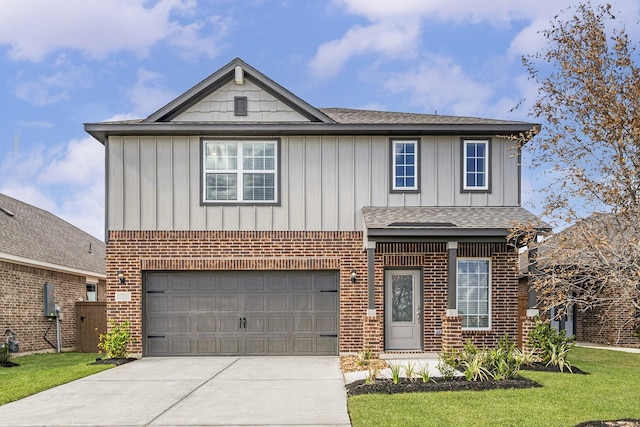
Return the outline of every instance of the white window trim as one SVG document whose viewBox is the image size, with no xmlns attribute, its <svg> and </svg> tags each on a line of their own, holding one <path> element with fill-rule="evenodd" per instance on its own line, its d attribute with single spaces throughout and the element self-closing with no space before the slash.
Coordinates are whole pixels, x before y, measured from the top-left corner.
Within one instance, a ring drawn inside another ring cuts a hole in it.
<svg viewBox="0 0 640 427">
<path fill-rule="evenodd" d="M 484 191 L 489 190 L 489 186 L 490 144 L 489 140 L 478 140 L 471 139 L 463 141 L 463 151 L 462 155 L 463 159 L 463 190 L 479 190 Z M 484 143 L 485 147 L 484 171 L 485 179 L 485 186 L 469 186 L 467 182 L 467 145 L 471 143 Z"/>
<path fill-rule="evenodd" d="M 418 185 L 419 175 L 418 171 L 419 171 L 419 140 L 407 140 L 400 139 L 396 140 L 392 140 L 392 185 L 392 191 L 416 191 L 419 189 Z M 409 186 L 400 187 L 396 186 L 396 144 L 406 144 L 410 143 L 414 145 L 414 156 L 415 160 L 414 165 L 414 186 L 408 187 Z"/>
<path fill-rule="evenodd" d="M 458 275 L 459 267 L 459 261 L 478 260 L 484 260 L 488 261 L 488 327 L 463 327 L 462 330 L 467 331 L 487 331 L 491 330 L 492 326 L 492 294 L 491 290 L 492 286 L 492 262 L 491 258 L 481 257 L 461 257 L 456 259 L 456 309 L 458 309 L 459 297 L 459 280 L 458 282 L 459 274 Z"/>
<path fill-rule="evenodd" d="M 203 139 L 201 153 L 201 170 L 202 200 L 203 204 L 244 204 L 251 205 L 264 204 L 271 205 L 279 203 L 279 140 L 275 139 L 247 139 L 243 140 L 211 139 Z M 243 143 L 253 144 L 258 143 L 273 143 L 275 146 L 274 170 L 249 170 L 245 171 L 242 167 L 243 163 Z M 265 173 L 274 175 L 274 200 L 243 200 L 244 192 L 244 173 Z M 230 170 L 210 170 L 206 169 L 206 143 L 225 144 L 235 144 L 237 148 L 237 158 L 236 169 Z M 213 200 L 207 199 L 207 190 L 206 181 L 207 173 L 236 174 L 236 192 L 237 198 L 234 200 Z"/>
</svg>

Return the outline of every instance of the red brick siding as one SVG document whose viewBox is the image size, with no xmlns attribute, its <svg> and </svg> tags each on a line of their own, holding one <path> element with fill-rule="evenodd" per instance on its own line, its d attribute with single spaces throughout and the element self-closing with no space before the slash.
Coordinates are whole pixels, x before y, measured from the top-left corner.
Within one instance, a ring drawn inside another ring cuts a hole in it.
<svg viewBox="0 0 640 427">
<path fill-rule="evenodd" d="M 108 318 L 118 321 L 130 320 L 137 343 L 130 349 L 132 353 L 142 353 L 141 333 L 142 329 L 142 276 L 144 271 L 165 270 L 339 270 L 340 290 L 340 352 L 355 352 L 368 345 L 375 353 L 384 351 L 384 268 L 419 268 L 423 271 L 424 297 L 424 351 L 439 351 L 442 347 L 442 316 L 446 310 L 447 266 L 446 243 L 377 243 L 375 259 L 375 293 L 376 317 L 367 317 L 367 262 L 361 232 L 286 232 L 190 231 L 110 231 L 107 247 L 107 274 Z M 517 303 L 518 285 L 514 250 L 500 244 L 461 244 L 460 256 L 488 256 L 492 258 L 492 331 L 463 332 L 463 340 L 470 338 L 479 345 L 492 345 L 507 332 L 514 340 L 517 330 Z M 114 302 L 116 290 L 131 292 L 131 302 Z M 116 278 L 117 270 L 123 270 L 127 283 L 121 284 Z M 356 269 L 356 284 L 350 282 L 351 269 Z"/>
<path fill-rule="evenodd" d="M 21 352 L 33 352 L 53 349 L 43 338 L 47 329 L 51 326 L 45 337 L 56 346 L 56 330 L 53 318 L 44 317 L 44 305 L 43 290 L 45 282 L 55 284 L 55 303 L 61 307 L 63 318 L 60 323 L 61 331 L 61 346 L 65 349 L 76 349 L 75 302 L 86 299 L 86 277 L 53 271 L 6 262 L 0 262 L 0 330 L 3 334 L 6 329 L 11 329 L 16 332 Z M 98 299 L 105 301 L 105 282 L 98 283 Z"/>
<path fill-rule="evenodd" d="M 350 352 L 362 349 L 363 318 L 367 309 L 366 254 L 363 250 L 362 232 L 297 232 L 177 231 L 111 231 L 107 248 L 107 292 L 108 300 L 107 317 L 119 321 L 130 320 L 136 343 L 129 349 L 133 353 L 142 353 L 141 331 L 142 327 L 142 273 L 147 270 L 339 270 L 340 292 L 340 352 Z M 131 302 L 114 302 L 116 291 L 131 292 Z M 121 284 L 116 278 L 118 270 L 123 270 L 127 283 Z M 351 283 L 350 276 L 352 268 L 356 269 L 357 279 L 355 284 Z"/>
<path fill-rule="evenodd" d="M 640 348 L 640 342 L 637 337 L 632 335 L 636 324 L 633 320 L 629 321 L 628 319 L 633 319 L 635 313 L 635 309 L 629 305 L 620 304 L 612 315 L 616 320 L 611 320 L 612 313 L 607 313 L 606 320 L 603 314 L 603 309 L 589 310 L 585 312 L 578 312 L 576 318 L 576 339 L 579 341 L 584 341 L 602 344 L 629 347 Z"/>
</svg>

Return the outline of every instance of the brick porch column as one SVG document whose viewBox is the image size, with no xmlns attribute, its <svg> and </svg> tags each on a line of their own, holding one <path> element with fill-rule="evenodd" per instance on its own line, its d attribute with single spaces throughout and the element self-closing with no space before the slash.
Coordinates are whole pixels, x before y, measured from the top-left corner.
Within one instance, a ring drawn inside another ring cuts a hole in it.
<svg viewBox="0 0 640 427">
<path fill-rule="evenodd" d="M 380 353 L 383 351 L 383 345 L 382 341 L 383 337 L 382 324 L 380 316 L 367 316 L 369 315 L 363 317 L 363 347 L 371 350 L 374 358 L 378 358 Z"/>
<path fill-rule="evenodd" d="M 442 316 L 442 351 L 448 351 L 452 349 L 460 350 L 463 348 L 462 331 L 462 316 L 457 315 L 457 310 L 448 309 L 445 315 Z"/>
<path fill-rule="evenodd" d="M 529 332 L 535 328 L 537 319 L 539 318 L 539 310 L 535 309 L 528 309 L 525 316 L 521 316 L 522 330 L 522 348 L 523 352 L 529 354 L 533 351 L 528 345 L 529 336 Z"/>
</svg>

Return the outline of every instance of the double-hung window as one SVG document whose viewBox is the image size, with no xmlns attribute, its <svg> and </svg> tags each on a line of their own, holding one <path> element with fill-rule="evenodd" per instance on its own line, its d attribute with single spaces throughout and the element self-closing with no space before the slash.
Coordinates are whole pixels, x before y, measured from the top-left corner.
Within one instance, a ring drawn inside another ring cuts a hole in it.
<svg viewBox="0 0 640 427">
<path fill-rule="evenodd" d="M 491 266 L 490 259 L 480 258 L 457 258 L 457 305 L 458 313 L 462 318 L 462 325 L 463 329 L 490 329 L 490 289 L 491 279 L 490 274 Z"/>
<path fill-rule="evenodd" d="M 392 191 L 419 191 L 419 140 L 414 139 L 412 140 L 391 140 L 392 165 L 391 178 L 391 185 Z"/>
<path fill-rule="evenodd" d="M 463 150 L 463 190 L 471 191 L 476 190 L 485 191 L 489 190 L 489 154 L 490 140 L 463 140 L 462 148 Z"/>
<path fill-rule="evenodd" d="M 278 203 L 278 186 L 278 140 L 259 140 L 241 141 L 219 140 L 203 140 L 203 203 Z"/>
</svg>

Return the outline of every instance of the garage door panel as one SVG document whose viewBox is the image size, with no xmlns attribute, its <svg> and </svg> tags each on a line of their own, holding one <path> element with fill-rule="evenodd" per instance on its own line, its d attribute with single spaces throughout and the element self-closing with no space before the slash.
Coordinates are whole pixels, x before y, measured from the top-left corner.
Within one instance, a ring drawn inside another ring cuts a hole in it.
<svg viewBox="0 0 640 427">
<path fill-rule="evenodd" d="M 221 354 L 240 354 L 240 340 L 237 338 L 220 338 L 220 350 Z"/>
<path fill-rule="evenodd" d="M 245 311 L 250 312 L 265 312 L 265 303 L 266 295 L 247 295 L 245 298 Z"/>
<path fill-rule="evenodd" d="M 170 298 L 170 311 L 189 311 L 191 308 L 191 296 L 175 296 Z"/>
<path fill-rule="evenodd" d="M 149 313 L 160 312 L 165 312 L 168 310 L 169 302 L 169 297 L 157 294 L 149 294 L 147 301 L 148 301 L 147 305 L 147 309 Z"/>
<path fill-rule="evenodd" d="M 239 290 L 239 281 L 237 275 L 228 275 L 223 276 L 219 276 L 218 279 L 220 283 L 219 289 L 222 291 L 235 291 Z"/>
<path fill-rule="evenodd" d="M 239 311 L 240 307 L 240 303 L 238 295 L 227 295 L 219 297 L 219 304 L 220 302 L 219 311 L 230 311 L 235 312 Z"/>
<path fill-rule="evenodd" d="M 325 316 L 316 316 L 316 329 L 319 333 L 326 334 L 337 334 L 337 322 L 335 317 Z"/>
<path fill-rule="evenodd" d="M 197 320 L 197 331 L 200 332 L 216 332 L 216 318 L 214 317 L 199 317 Z"/>
<path fill-rule="evenodd" d="M 208 338 L 204 338 L 206 339 L 198 339 L 198 354 L 200 355 L 204 355 L 215 354 L 216 352 L 216 339 Z"/>
<path fill-rule="evenodd" d="M 174 317 L 173 319 L 171 332 L 190 332 L 191 330 L 191 319 L 188 317 Z"/>
<path fill-rule="evenodd" d="M 326 291 L 338 290 L 338 282 L 336 278 L 335 274 L 331 273 L 328 274 L 324 273 L 319 273 L 315 275 L 316 285 L 315 289 L 321 291 L 323 290 Z"/>
<path fill-rule="evenodd" d="M 337 339 L 330 337 L 320 337 L 316 339 L 316 354 L 321 355 L 335 355 L 338 353 L 337 344 Z"/>
<path fill-rule="evenodd" d="M 161 356 L 165 355 L 169 355 L 169 340 L 165 338 L 148 338 L 148 342 L 147 344 L 149 348 L 149 353 L 155 355 Z"/>
<path fill-rule="evenodd" d="M 169 324 L 170 318 L 166 317 L 162 317 L 148 316 L 148 332 L 151 334 L 169 332 Z"/>
<path fill-rule="evenodd" d="M 187 355 L 192 353 L 191 342 L 192 340 L 188 338 L 172 338 L 171 341 L 171 349 L 173 354 L 178 355 Z"/>
<path fill-rule="evenodd" d="M 314 351 L 314 345 L 313 347 L 314 339 L 311 337 L 303 337 L 299 338 L 293 338 L 293 350 L 295 354 L 302 354 L 300 353 L 308 354 L 312 354 Z"/>
<path fill-rule="evenodd" d="M 276 295 L 268 295 L 268 312 L 286 312 L 288 306 L 287 302 L 288 296 L 287 294 L 280 294 Z"/>
<path fill-rule="evenodd" d="M 262 338 L 246 338 L 245 342 L 246 348 L 246 354 L 255 355 L 264 355 L 266 352 L 266 339 Z"/>
<path fill-rule="evenodd" d="M 328 311 L 335 312 L 337 309 L 337 293 L 322 293 L 317 296 L 316 301 L 316 311 Z"/>
<path fill-rule="evenodd" d="M 215 310 L 216 298 L 212 296 L 200 296 L 197 300 L 197 307 L 198 311 L 213 311 Z"/>
<path fill-rule="evenodd" d="M 289 353 L 288 348 L 288 342 L 287 338 L 268 338 L 268 348 L 269 354 L 274 354 L 272 355 L 280 354 L 284 355 Z"/>
<path fill-rule="evenodd" d="M 337 355 L 338 307 L 338 274 L 334 272 L 296 272 L 154 272 L 145 274 L 144 329 L 145 330 L 145 356 L 198 355 Z"/>
<path fill-rule="evenodd" d="M 240 318 L 236 316 L 232 317 L 220 317 L 220 332 L 237 332 L 240 330 L 241 324 Z"/>
<path fill-rule="evenodd" d="M 313 318 L 309 316 L 305 317 L 296 316 L 294 319 L 294 332 L 313 332 Z"/>
<path fill-rule="evenodd" d="M 248 291 L 256 291 L 265 290 L 265 277 L 262 275 L 250 275 L 245 277 L 245 289 Z"/>
<path fill-rule="evenodd" d="M 287 333 L 287 317 L 270 317 L 268 323 L 269 327 L 268 328 L 268 332 L 273 333 Z"/>
<path fill-rule="evenodd" d="M 313 275 L 309 274 L 297 274 L 293 276 L 293 290 L 298 291 L 313 291 Z"/>
<path fill-rule="evenodd" d="M 287 285 L 288 279 L 286 275 L 280 274 L 268 275 L 266 279 L 267 285 L 267 290 L 272 291 L 283 291 L 287 289 Z"/>
<path fill-rule="evenodd" d="M 250 318 L 252 317 L 247 317 L 246 320 L 246 325 L 243 325 L 248 333 L 255 332 L 265 332 L 265 318 L 263 317 L 256 318 L 256 317 Z"/>
<path fill-rule="evenodd" d="M 311 311 L 313 308 L 313 294 L 309 293 L 310 294 L 297 294 L 293 296 L 293 310 L 297 312 L 298 311 Z"/>
</svg>

